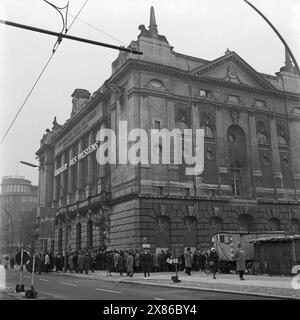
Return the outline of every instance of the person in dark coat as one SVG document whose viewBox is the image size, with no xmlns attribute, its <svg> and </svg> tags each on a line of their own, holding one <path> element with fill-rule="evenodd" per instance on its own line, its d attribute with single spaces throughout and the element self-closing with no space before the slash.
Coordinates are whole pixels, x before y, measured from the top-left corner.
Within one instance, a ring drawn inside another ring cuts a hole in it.
<svg viewBox="0 0 300 320">
<path fill-rule="evenodd" d="M 82 251 L 81 251 L 78 256 L 78 269 L 77 269 L 79 273 L 82 273 L 84 269 L 84 255 Z"/>
<path fill-rule="evenodd" d="M 239 243 L 238 248 L 235 252 L 233 256 L 233 258 L 236 262 L 236 270 L 239 274 L 240 280 L 245 280 L 243 277 L 246 268 L 245 257 L 245 252 L 241 244 L 240 245 Z"/>
<path fill-rule="evenodd" d="M 189 248 L 187 248 L 187 250 L 185 254 L 184 255 L 185 266 L 186 272 L 187 275 L 191 275 L 192 263 L 192 256 L 191 249 Z"/>
<path fill-rule="evenodd" d="M 115 261 L 116 261 L 115 267 L 116 271 L 120 273 L 121 276 L 123 276 L 123 273 L 122 273 L 124 269 L 124 258 L 122 253 L 121 252 L 117 252 L 116 257 L 117 257 Z"/>
<path fill-rule="evenodd" d="M 90 252 L 87 252 L 84 256 L 83 261 L 85 274 L 86 273 L 87 275 L 91 267 L 91 256 Z"/>
<path fill-rule="evenodd" d="M 78 253 L 76 250 L 73 256 L 73 263 L 75 272 L 79 273 L 78 272 Z"/>
<path fill-rule="evenodd" d="M 106 262 L 107 276 L 112 276 L 111 272 L 113 272 L 114 268 L 114 255 L 112 251 L 108 251 L 110 252 L 107 252 L 106 257 Z"/>
<path fill-rule="evenodd" d="M 144 273 L 145 279 L 150 279 L 150 275 L 152 264 L 152 258 L 150 252 L 149 252 L 145 250 L 140 256 L 140 262 Z"/>
<path fill-rule="evenodd" d="M 127 268 L 127 276 L 131 277 L 133 276 L 133 272 L 134 258 L 130 251 L 127 256 L 126 266 Z"/>
<path fill-rule="evenodd" d="M 212 246 L 208 259 L 212 274 L 213 274 L 213 279 L 216 279 L 216 274 L 218 267 L 219 256 L 218 255 L 215 248 L 213 247 Z"/>
</svg>

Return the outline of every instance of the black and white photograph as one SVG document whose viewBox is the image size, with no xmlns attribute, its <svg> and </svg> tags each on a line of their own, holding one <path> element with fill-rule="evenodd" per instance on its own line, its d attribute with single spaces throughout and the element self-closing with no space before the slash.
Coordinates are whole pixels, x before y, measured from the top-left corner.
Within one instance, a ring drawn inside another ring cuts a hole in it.
<svg viewBox="0 0 300 320">
<path fill-rule="evenodd" d="M 69 300 L 75 318 L 77 303 L 92 300 L 92 316 L 100 319 L 173 316 L 199 318 L 206 302 L 238 301 L 242 303 L 295 302 L 300 301 L 300 66 L 300 0 L 46 0 L 0 0 L 0 307 L 17 310 L 19 305 L 30 311 L 30 300 L 47 308 L 48 300 Z M 209 307 L 211 313 L 222 314 L 216 304 Z M 55 320 L 55 310 L 49 307 L 49 316 Z"/>
</svg>

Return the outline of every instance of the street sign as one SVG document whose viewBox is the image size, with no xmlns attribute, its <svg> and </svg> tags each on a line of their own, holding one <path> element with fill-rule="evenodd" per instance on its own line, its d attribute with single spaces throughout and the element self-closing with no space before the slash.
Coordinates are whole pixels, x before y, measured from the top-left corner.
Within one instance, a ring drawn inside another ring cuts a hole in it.
<svg viewBox="0 0 300 320">
<path fill-rule="evenodd" d="M 145 243 L 141 246 L 145 249 L 150 249 L 150 244 L 147 244 Z"/>
<path fill-rule="evenodd" d="M 23 251 L 23 264 L 26 264 L 27 262 L 30 258 L 29 253 L 27 251 Z M 17 253 L 15 257 L 15 262 L 19 265 L 21 265 L 21 251 Z"/>
</svg>

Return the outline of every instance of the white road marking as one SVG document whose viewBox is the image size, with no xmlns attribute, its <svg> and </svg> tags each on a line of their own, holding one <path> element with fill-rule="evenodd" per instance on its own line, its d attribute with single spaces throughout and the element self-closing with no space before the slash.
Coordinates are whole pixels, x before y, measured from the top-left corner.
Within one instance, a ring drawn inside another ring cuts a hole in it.
<svg viewBox="0 0 300 320">
<path fill-rule="evenodd" d="M 61 282 L 61 284 L 72 286 L 77 287 L 75 286 L 79 286 L 77 284 L 73 284 L 69 283 Z"/>
<path fill-rule="evenodd" d="M 32 278 L 29 276 L 23 276 L 26 278 Z"/>
<path fill-rule="evenodd" d="M 166 299 L 158 298 L 154 298 L 154 300 L 164 300 Z"/>
<path fill-rule="evenodd" d="M 110 290 L 103 289 L 97 288 L 96 289 L 96 290 L 101 291 L 113 293 L 121 294 L 121 292 Z"/>
<path fill-rule="evenodd" d="M 51 280 L 41 278 L 37 279 L 41 281 L 49 282 Z"/>
</svg>

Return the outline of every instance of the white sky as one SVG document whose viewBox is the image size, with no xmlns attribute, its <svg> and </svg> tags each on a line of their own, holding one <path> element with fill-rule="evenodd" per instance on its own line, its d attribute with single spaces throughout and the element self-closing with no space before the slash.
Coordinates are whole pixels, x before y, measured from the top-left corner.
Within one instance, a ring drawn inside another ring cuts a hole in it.
<svg viewBox="0 0 300 320">
<path fill-rule="evenodd" d="M 125 43 L 121 43 L 116 41 L 77 20 L 68 34 L 118 45 L 127 45 L 139 35 L 138 25 L 142 24 L 149 25 L 150 5 L 154 6 L 159 33 L 166 36 L 175 51 L 197 57 L 212 60 L 224 54 L 227 48 L 236 52 L 259 72 L 274 74 L 284 64 L 284 48 L 277 36 L 260 16 L 241 0 L 100 0 L 89 0 L 79 17 Z M 25 176 L 37 184 L 38 170 L 18 164 L 19 160 L 37 163 L 35 153 L 40 145 L 40 140 L 47 127 L 51 129 L 54 115 L 61 124 L 69 117 L 71 110 L 71 95 L 75 88 L 85 88 L 92 93 L 97 90 L 110 75 L 112 62 L 118 56 L 118 51 L 64 39 L 42 78 L 24 107 L 10 132 L 0 147 L 0 176 L 17 174 Z M 36 78 L 51 54 L 56 38 L 0 24 L 0 140 L 28 93 Z M 251 2 L 263 12 L 276 27 L 288 43 L 299 64 L 300 62 L 300 0 L 251 0 Z M 0 19 L 26 24 L 59 32 L 61 28 L 60 18 L 54 9 L 41 0 L 0 0 Z M 86 0 L 70 0 L 69 11 L 74 16 Z M 55 5 L 62 6 L 66 4 L 67 0 L 51 0 Z M 69 17 L 69 23 L 74 19 Z"/>
</svg>

